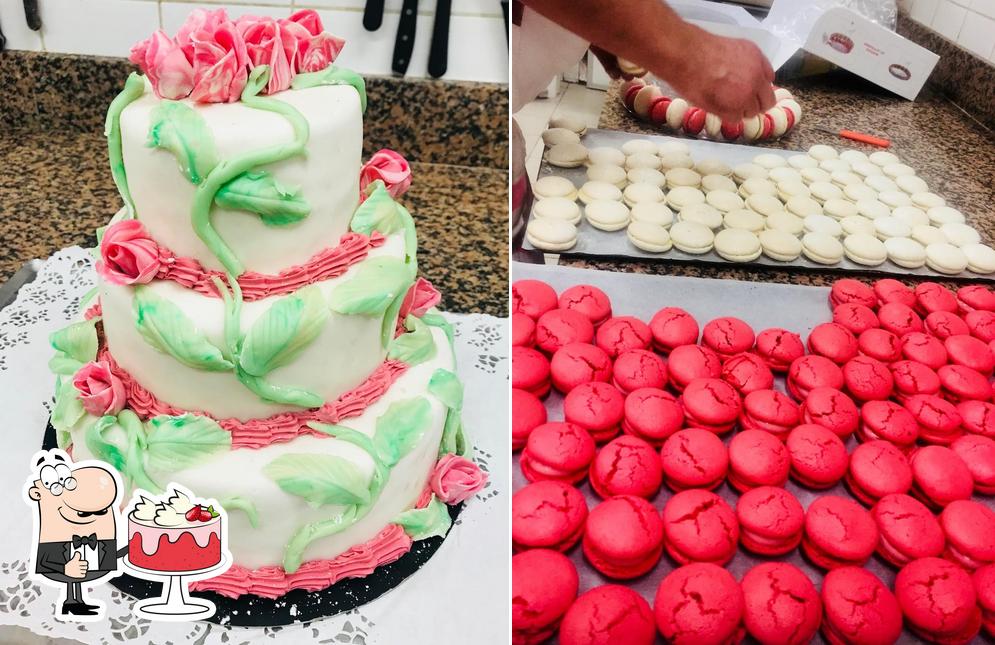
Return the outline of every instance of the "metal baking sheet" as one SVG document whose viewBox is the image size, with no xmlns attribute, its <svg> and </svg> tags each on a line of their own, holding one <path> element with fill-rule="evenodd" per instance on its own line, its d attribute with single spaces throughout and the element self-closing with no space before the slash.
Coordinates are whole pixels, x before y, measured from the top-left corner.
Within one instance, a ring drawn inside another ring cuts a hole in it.
<svg viewBox="0 0 995 645">
<path fill-rule="evenodd" d="M 625 230 L 608 232 L 596 229 L 583 218 L 578 226 L 577 245 L 559 255 L 628 258 L 647 260 L 662 260 L 713 265 L 750 266 L 754 265 L 782 269 L 788 267 L 853 274 L 878 275 L 910 275 L 939 278 L 949 280 L 995 281 L 995 275 L 983 276 L 966 271 L 953 276 L 936 272 L 925 266 L 917 269 L 902 268 L 888 260 L 878 267 L 869 267 L 853 262 L 844 256 L 837 265 L 826 265 L 813 262 L 803 255 L 791 262 L 780 262 L 763 255 L 750 263 L 736 263 L 726 260 L 713 251 L 701 255 L 689 254 L 674 248 L 664 253 L 651 253 L 636 248 L 627 238 Z M 766 148 L 696 139 L 597 129 L 589 129 L 581 141 L 588 148 L 606 146 L 620 148 L 625 142 L 636 139 L 647 139 L 661 143 L 670 140 L 682 142 L 689 147 L 691 156 L 695 161 L 711 158 L 722 160 L 731 167 L 748 162 L 761 153 L 775 154 L 786 158 L 806 151 Z M 574 183 L 578 189 L 587 181 L 585 166 L 577 168 L 561 168 L 549 165 L 544 159 L 540 166 L 538 177 L 553 175 L 565 177 Z M 522 245 L 526 250 L 537 250 L 526 238 Z"/>
<path fill-rule="evenodd" d="M 512 280 L 535 279 L 546 281 L 559 293 L 576 284 L 590 284 L 602 289 L 611 299 L 614 315 L 632 315 L 648 322 L 656 311 L 666 306 L 679 306 L 691 313 L 702 326 L 712 318 L 731 315 L 741 318 L 758 332 L 769 327 L 781 327 L 799 333 L 804 340 L 813 327 L 831 319 L 827 287 L 819 287 L 670 276 L 618 273 L 515 262 L 512 266 Z M 660 581 L 676 567 L 665 553 L 655 568 L 646 575 L 631 581 L 618 581 L 603 576 L 587 563 L 579 545 L 567 553 L 580 575 L 580 592 L 605 584 L 623 584 L 637 591 L 652 605 Z M 782 561 L 797 565 L 820 590 L 824 572 L 804 559 L 799 549 L 779 558 L 758 556 L 740 548 L 726 567 L 738 581 L 752 567 L 767 561 Z M 852 498 L 843 483 L 824 491 L 811 491 L 789 480 L 785 488 L 795 495 L 805 509 L 819 495 L 829 494 Z M 875 554 L 865 566 L 889 586 L 893 586 L 897 570 Z M 563 420 L 562 396 L 554 389 L 545 401 L 550 421 Z M 734 508 L 740 494 L 726 482 L 714 491 Z M 513 491 L 528 484 L 519 467 L 519 453 L 513 457 Z M 579 487 L 592 509 L 601 501 L 586 479 Z M 651 503 L 660 511 L 672 494 L 665 484 Z M 899 643 L 924 643 L 906 630 Z M 993 498 L 974 496 L 977 500 L 995 509 Z M 777 377 L 775 387 L 784 392 L 783 378 Z M 846 444 L 851 452 L 858 443 L 851 437 Z M 826 643 L 819 633 L 812 642 Z M 722 438 L 728 443 L 734 433 L 729 433 Z M 981 637 L 977 642 L 992 642 Z"/>
</svg>

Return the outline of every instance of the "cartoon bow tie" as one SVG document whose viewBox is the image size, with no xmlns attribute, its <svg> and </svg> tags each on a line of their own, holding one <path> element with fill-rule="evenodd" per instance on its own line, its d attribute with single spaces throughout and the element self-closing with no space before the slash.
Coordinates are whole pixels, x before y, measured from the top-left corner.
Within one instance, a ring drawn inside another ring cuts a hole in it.
<svg viewBox="0 0 995 645">
<path fill-rule="evenodd" d="M 84 544 L 92 548 L 96 548 L 97 542 L 95 533 L 91 533 L 90 535 L 86 536 L 73 535 L 72 540 L 73 548 L 78 548 Z"/>
</svg>

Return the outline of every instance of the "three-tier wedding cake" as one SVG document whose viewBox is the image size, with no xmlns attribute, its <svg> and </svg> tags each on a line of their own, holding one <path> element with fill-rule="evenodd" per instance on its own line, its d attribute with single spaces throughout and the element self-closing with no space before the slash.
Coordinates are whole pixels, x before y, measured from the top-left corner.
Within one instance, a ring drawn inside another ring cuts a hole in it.
<svg viewBox="0 0 995 645">
<path fill-rule="evenodd" d="M 108 111 L 106 129 L 111 170 L 125 206 L 98 235 L 98 285 L 80 321 L 52 335 L 57 391 L 52 417 L 59 443 L 77 459 L 100 458 L 118 468 L 128 486 L 158 493 L 175 481 L 201 497 L 216 499 L 227 512 L 233 566 L 223 575 L 193 585 L 231 596 L 251 594 L 275 598 L 293 589 L 319 590 L 345 577 L 364 576 L 407 553 L 414 540 L 445 534 L 451 522 L 445 505 L 459 503 L 484 486 L 484 477 L 470 459 L 461 428 L 462 386 L 455 373 L 452 330 L 436 309 L 440 294 L 417 273 L 414 218 L 396 200 L 412 182 L 408 162 L 386 149 L 361 162 L 362 132 L 367 100 L 363 78 L 333 63 L 344 43 L 325 32 L 317 13 L 304 9 L 285 19 L 246 17 L 231 21 L 223 11 L 195 10 L 173 38 L 159 31 L 133 48 L 132 58 L 143 74 L 132 74 Z"/>
</svg>

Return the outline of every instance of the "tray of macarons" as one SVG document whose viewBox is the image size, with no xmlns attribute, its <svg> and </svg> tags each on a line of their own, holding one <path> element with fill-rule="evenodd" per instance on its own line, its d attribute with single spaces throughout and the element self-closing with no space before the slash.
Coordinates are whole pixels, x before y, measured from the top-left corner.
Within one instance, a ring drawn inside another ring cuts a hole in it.
<svg viewBox="0 0 995 645">
<path fill-rule="evenodd" d="M 983 284 L 951 290 L 929 281 L 912 287 L 892 278 L 838 280 L 831 288 L 616 273 L 516 263 L 512 264 L 513 642 L 570 645 L 593 643 L 818 643 L 971 642 L 995 637 L 995 407 L 990 379 L 995 367 L 995 293 Z"/>
<path fill-rule="evenodd" d="M 995 251 L 962 214 L 892 151 L 870 153 L 818 144 L 803 152 L 701 140 L 637 134 L 608 130 L 553 127 L 543 133 L 546 148 L 534 189 L 535 198 L 522 247 L 573 255 L 623 257 L 702 263 L 741 263 L 782 268 L 786 266 L 864 273 L 931 276 L 958 279 L 995 279 Z"/>
</svg>

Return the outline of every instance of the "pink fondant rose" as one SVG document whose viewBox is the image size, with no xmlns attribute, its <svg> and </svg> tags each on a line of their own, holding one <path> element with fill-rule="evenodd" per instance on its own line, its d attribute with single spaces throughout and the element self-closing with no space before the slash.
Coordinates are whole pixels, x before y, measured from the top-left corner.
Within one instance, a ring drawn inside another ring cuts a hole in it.
<svg viewBox="0 0 995 645">
<path fill-rule="evenodd" d="M 191 34 L 190 38 L 193 46 L 194 85 L 189 97 L 195 101 L 208 103 L 231 102 L 239 101 L 248 76 L 248 57 L 244 40 L 234 24 L 227 20 L 211 28 L 203 28 Z"/>
<path fill-rule="evenodd" d="M 291 30 L 284 22 L 266 17 L 247 16 L 239 19 L 236 24 L 245 42 L 250 65 L 250 69 L 262 65 L 268 65 L 270 74 L 265 93 L 272 94 L 289 88 L 294 75 L 293 63 L 297 53 L 298 42 Z"/>
<path fill-rule="evenodd" d="M 411 172 L 409 164 L 400 154 L 388 149 L 382 149 L 374 154 L 361 169 L 360 176 L 360 194 L 365 196 L 367 187 L 375 180 L 383 181 L 389 194 L 393 197 L 398 197 L 408 190 L 411 183 Z"/>
<path fill-rule="evenodd" d="M 178 43 L 159 30 L 146 40 L 135 45 L 131 51 L 130 60 L 141 67 L 149 79 L 157 96 L 161 98 L 175 100 L 187 97 L 193 88 L 194 80 L 194 68 Z"/>
<path fill-rule="evenodd" d="M 100 244 L 101 259 L 97 262 L 96 269 L 105 280 L 114 284 L 124 285 L 149 283 L 156 275 L 160 268 L 159 250 L 157 244 L 148 235 L 143 225 L 138 220 L 123 220 L 110 225 L 106 230 Z"/>
<path fill-rule="evenodd" d="M 297 40 L 296 56 L 293 60 L 295 72 L 302 73 L 319 71 L 325 68 L 333 62 L 344 47 L 345 41 L 335 37 L 325 32 L 319 15 L 313 10 L 305 9 L 297 12 L 281 23 L 286 23 Z"/>
<path fill-rule="evenodd" d="M 441 294 L 432 285 L 429 281 L 419 277 L 416 281 L 409 289 L 402 303 L 399 313 L 398 321 L 403 321 L 410 314 L 419 317 L 424 316 L 427 311 L 438 304 L 441 300 Z"/>
<path fill-rule="evenodd" d="M 120 379 L 113 375 L 107 362 L 103 361 L 89 362 L 81 368 L 74 376 L 73 385 L 78 392 L 78 397 L 84 409 L 89 413 L 97 416 L 110 415 L 115 415 L 123 409 L 126 400 L 125 389 Z"/>
<path fill-rule="evenodd" d="M 447 504 L 456 504 L 469 498 L 482 489 L 486 485 L 487 476 L 471 461 L 463 457 L 451 453 L 442 457 L 437 463 L 430 480 L 432 490 L 438 498 Z"/>
</svg>

